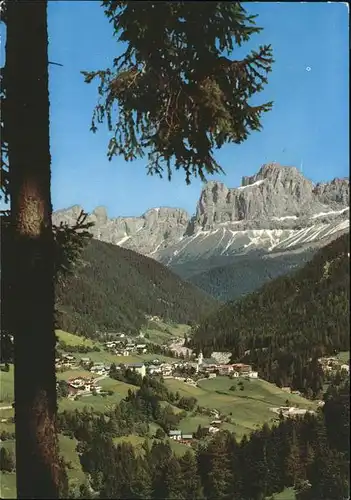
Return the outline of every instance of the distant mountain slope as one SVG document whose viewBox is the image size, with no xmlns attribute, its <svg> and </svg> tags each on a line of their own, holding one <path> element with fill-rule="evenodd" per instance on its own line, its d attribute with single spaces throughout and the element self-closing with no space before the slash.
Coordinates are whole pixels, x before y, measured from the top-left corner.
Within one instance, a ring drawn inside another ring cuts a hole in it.
<svg viewBox="0 0 351 500">
<path fill-rule="evenodd" d="M 202 347 L 207 353 L 213 350 L 231 350 L 236 359 L 247 359 L 257 365 L 269 380 L 288 385 L 292 383 L 299 388 L 303 387 L 304 368 L 311 358 L 335 351 L 349 350 L 349 287 L 350 283 L 349 266 L 349 234 L 345 234 L 317 252 L 309 263 L 292 275 L 277 278 L 264 286 L 258 291 L 235 302 L 229 302 L 203 320 L 195 332 L 193 342 L 198 349 Z"/>
<path fill-rule="evenodd" d="M 156 315 L 165 319 L 179 323 L 198 322 L 203 315 L 216 307 L 216 301 L 192 285 L 183 281 L 176 275 L 158 262 L 129 250 L 110 244 L 92 240 L 84 251 L 81 265 L 77 266 L 75 275 L 57 286 L 58 326 L 67 331 L 83 333 L 92 337 L 97 330 L 118 330 L 137 332 L 145 321 L 145 315 Z"/>
<path fill-rule="evenodd" d="M 266 254 L 259 252 L 253 252 L 249 255 L 239 255 L 232 259 L 232 262 L 225 265 L 217 266 L 199 273 L 192 274 L 186 279 L 191 283 L 221 301 L 226 302 L 233 300 L 253 292 L 269 281 L 279 276 L 287 274 L 306 264 L 312 257 L 316 250 L 309 248 L 302 251 L 294 252 L 273 252 Z M 180 277 L 183 270 L 181 267 L 179 271 Z"/>
</svg>

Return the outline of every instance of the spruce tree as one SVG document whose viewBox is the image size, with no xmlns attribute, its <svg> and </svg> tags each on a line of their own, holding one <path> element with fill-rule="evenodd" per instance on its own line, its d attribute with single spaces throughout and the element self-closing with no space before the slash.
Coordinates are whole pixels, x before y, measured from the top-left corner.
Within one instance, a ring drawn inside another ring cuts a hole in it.
<svg viewBox="0 0 351 500">
<path fill-rule="evenodd" d="M 201 499 L 204 498 L 203 493 L 200 477 L 198 473 L 196 459 L 193 452 L 187 451 L 183 456 L 179 458 L 179 462 L 181 471 L 181 487 L 183 494 L 184 498 L 191 500 Z"/>
<path fill-rule="evenodd" d="M 145 3 L 104 0 L 103 7 L 117 39 L 127 44 L 126 50 L 114 60 L 113 68 L 83 73 L 87 84 L 98 77 L 100 100 L 93 113 L 92 130 L 96 131 L 97 125 L 106 119 L 109 129 L 113 134 L 108 146 L 108 159 L 120 154 L 128 161 L 144 156 L 146 148 L 148 154 L 148 173 L 162 175 L 165 169 L 170 180 L 173 168 L 185 170 L 185 179 L 188 184 L 194 174 L 205 180 L 205 175 L 223 171 L 213 155 L 214 148 L 220 148 L 226 143 L 239 144 L 246 140 L 250 133 L 261 129 L 261 115 L 272 108 L 271 102 L 253 106 L 250 99 L 260 92 L 266 83 L 273 62 L 271 45 L 261 46 L 240 60 L 231 57 L 236 47 L 241 45 L 263 29 L 256 25 L 255 16 L 249 15 L 240 2 L 149 2 Z M 114 114 L 115 107 L 119 113 Z"/>
</svg>

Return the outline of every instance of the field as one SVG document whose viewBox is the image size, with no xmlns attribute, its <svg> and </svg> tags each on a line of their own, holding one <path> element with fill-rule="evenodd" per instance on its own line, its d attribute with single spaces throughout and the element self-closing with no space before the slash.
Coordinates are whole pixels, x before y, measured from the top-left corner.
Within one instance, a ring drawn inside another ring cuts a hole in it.
<svg viewBox="0 0 351 500">
<path fill-rule="evenodd" d="M 16 474 L 14 473 L 8 473 L 0 472 L 0 494 L 1 498 L 8 499 L 12 499 L 16 497 Z"/>
<path fill-rule="evenodd" d="M 350 359 L 350 351 L 340 351 L 342 352 L 338 353 L 337 358 L 343 363 L 348 363 Z"/>
<path fill-rule="evenodd" d="M 84 482 L 84 474 L 82 470 L 78 454 L 76 450 L 77 442 L 76 438 L 75 440 L 63 435 L 59 435 L 59 445 L 61 454 L 64 458 L 66 462 L 70 463 L 70 467 L 67 467 L 67 472 L 70 484 L 73 486 L 78 485 L 78 486 Z"/>
<path fill-rule="evenodd" d="M 102 343 L 98 342 L 99 341 L 93 342 L 92 340 L 60 330 L 56 330 L 56 333 L 59 339 L 63 341 L 70 346 L 77 346 L 84 345 L 90 347 L 96 347 L 100 349 L 100 351 L 95 351 L 87 353 L 73 353 L 76 359 L 79 359 L 83 357 L 89 357 L 93 362 L 116 363 L 114 364 L 126 363 L 124 364 L 133 363 L 137 363 L 151 361 L 156 358 L 162 361 L 169 362 L 174 360 L 172 358 L 165 356 L 153 354 L 133 354 L 129 356 L 117 356 L 104 350 Z M 160 326 L 161 330 L 154 330 L 154 332 L 158 332 L 160 341 L 160 343 L 164 343 L 164 339 L 165 335 L 169 335 L 162 330 L 162 328 L 169 328 L 173 333 L 169 336 L 171 338 L 178 335 L 175 332 L 182 336 L 183 336 L 185 330 L 190 328 L 186 325 L 177 325 L 171 326 L 161 323 L 165 326 Z M 150 334 L 150 341 L 152 336 L 151 334 Z"/>
<path fill-rule="evenodd" d="M 75 335 L 61 330 L 56 330 L 55 332 L 58 338 L 58 339 L 63 341 L 69 346 L 83 346 L 92 347 L 97 343 L 95 343 L 90 339 L 80 336 Z"/>
<path fill-rule="evenodd" d="M 1 406 L 8 406 L 4 403 L 12 404 L 14 400 L 14 370 L 13 365 L 10 365 L 10 372 L 0 371 L 0 402 Z"/>
<path fill-rule="evenodd" d="M 296 498 L 295 493 L 293 488 L 287 488 L 282 491 L 282 492 L 274 494 L 272 497 L 273 500 L 295 500 Z"/>
<path fill-rule="evenodd" d="M 59 441 L 60 451 L 64 458 L 70 464 L 67 468 L 67 472 L 71 487 L 79 486 L 84 480 L 84 476 L 76 449 L 77 441 L 62 435 L 59 435 Z M 4 473 L 2 472 L 0 476 L 0 492 L 1 498 L 16 498 L 16 473 Z M 2 442 L 2 446 L 15 451 L 15 441 L 12 440 Z"/>
<path fill-rule="evenodd" d="M 143 453 L 143 445 L 146 439 L 151 448 L 154 439 L 150 438 L 146 438 L 141 436 L 130 435 L 126 436 L 119 437 L 114 439 L 114 443 L 116 444 L 124 442 L 128 442 L 135 446 L 137 453 Z M 172 449 L 176 455 L 180 456 L 184 454 L 187 450 L 191 450 L 193 449 L 181 443 L 179 443 L 170 439 L 167 439 Z"/>
<path fill-rule="evenodd" d="M 99 376 L 97 375 L 92 373 L 87 370 L 81 369 L 77 369 L 79 370 L 68 370 L 61 372 L 57 372 L 56 376 L 58 380 L 64 380 L 66 381 L 72 378 L 82 377 L 89 378 L 96 378 Z"/>
<path fill-rule="evenodd" d="M 214 379 L 205 379 L 199 382 L 199 387 L 190 386 L 180 381 L 168 378 L 164 383 L 174 392 L 178 391 L 180 395 L 196 397 L 200 406 L 218 410 L 231 418 L 231 423 L 224 424 L 223 428 L 234 431 L 237 437 L 239 438 L 261 426 L 265 422 L 274 422 L 274 414 L 270 411 L 270 407 L 283 406 L 288 398 L 291 405 L 303 408 L 315 408 L 315 403 L 296 395 L 288 394 L 272 384 L 262 380 L 244 380 L 244 391 L 240 391 L 238 386 L 235 392 L 229 390 L 231 386 L 237 385 L 237 381 L 224 377 L 218 377 Z M 180 428 L 190 432 L 196 429 L 199 424 L 208 425 L 210 418 L 197 415 L 193 417 L 189 416 L 180 423 Z"/>
<path fill-rule="evenodd" d="M 168 324 L 161 321 L 149 321 L 147 326 L 141 330 L 143 333 L 148 335 L 148 340 L 154 343 L 159 344 L 165 344 L 175 337 L 183 338 L 185 333 L 188 333 L 190 330 L 190 326 L 182 324 Z"/>
</svg>

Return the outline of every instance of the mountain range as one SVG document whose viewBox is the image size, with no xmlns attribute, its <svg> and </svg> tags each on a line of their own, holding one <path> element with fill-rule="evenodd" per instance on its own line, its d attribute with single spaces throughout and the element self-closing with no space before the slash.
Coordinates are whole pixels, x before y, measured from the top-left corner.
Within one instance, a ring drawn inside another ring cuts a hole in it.
<svg viewBox="0 0 351 500">
<path fill-rule="evenodd" d="M 181 208 L 152 208 L 139 217 L 125 217 L 109 218 L 104 207 L 97 207 L 88 218 L 95 223 L 92 231 L 94 238 L 136 251 L 160 262 L 169 267 L 182 277 L 190 281 L 221 300 L 228 300 L 252 291 L 269 279 L 288 272 L 309 260 L 316 250 L 349 229 L 349 178 L 335 179 L 330 182 L 314 184 L 296 168 L 272 163 L 262 166 L 255 176 L 243 177 L 241 187 L 229 188 L 220 182 L 210 181 L 203 188 L 193 216 Z M 56 211 L 53 215 L 54 222 L 64 221 L 72 225 L 83 208 L 77 205 L 70 208 Z M 245 271 L 251 269 L 251 278 Z"/>
</svg>

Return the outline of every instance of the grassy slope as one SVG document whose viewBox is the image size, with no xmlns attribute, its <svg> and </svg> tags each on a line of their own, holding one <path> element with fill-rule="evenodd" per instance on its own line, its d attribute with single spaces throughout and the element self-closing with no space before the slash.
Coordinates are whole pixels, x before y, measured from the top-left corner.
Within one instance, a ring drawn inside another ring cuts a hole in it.
<svg viewBox="0 0 351 500">
<path fill-rule="evenodd" d="M 94 346 L 93 345 L 99 348 L 100 352 L 95 351 L 87 353 L 73 353 L 76 359 L 80 359 L 83 357 L 89 357 L 94 362 L 100 362 L 120 364 L 121 363 L 138 363 L 152 360 L 156 358 L 162 361 L 172 361 L 175 359 L 156 354 L 133 354 L 129 356 L 117 356 L 104 350 L 102 343 L 97 341 L 93 343 L 90 339 L 86 339 L 80 336 L 76 335 L 60 330 L 56 330 L 56 333 L 59 340 L 64 340 L 69 339 L 69 346 L 73 347 L 82 345 L 86 342 L 88 343 L 84 345 Z M 162 335 L 162 330 L 159 330 L 160 335 Z M 179 325 L 182 332 L 181 327 L 184 325 Z M 172 328 L 176 329 L 176 325 Z M 77 374 L 76 370 L 74 374 Z"/>
<path fill-rule="evenodd" d="M 224 428 L 235 432 L 238 438 L 260 426 L 265 422 L 273 422 L 274 414 L 270 411 L 270 407 L 283 406 L 288 398 L 291 405 L 297 405 L 302 408 L 315 408 L 315 403 L 296 395 L 288 394 L 272 384 L 262 380 L 256 380 L 244 381 L 244 391 L 240 391 L 238 387 L 235 392 L 229 390 L 230 386 L 238 384 L 233 380 L 223 376 L 215 379 L 199 381 L 199 387 L 193 387 L 175 379 L 167 379 L 166 384 L 173 392 L 179 391 L 180 395 L 196 397 L 200 406 L 219 410 L 227 415 L 231 414 L 232 424 L 224 424 Z M 193 432 L 199 424 L 207 426 L 211 419 L 204 416 L 189 417 L 181 422 L 180 427 L 185 431 Z"/>
<path fill-rule="evenodd" d="M 0 406 L 8 406 L 8 404 L 12 404 L 14 400 L 14 372 L 13 365 L 10 365 L 10 371 L 6 372 L 0 371 Z"/>
<path fill-rule="evenodd" d="M 173 338 L 178 337 L 183 338 L 185 333 L 189 333 L 191 329 L 189 325 L 183 324 L 168 324 L 163 321 L 149 321 L 147 325 L 141 330 L 149 335 L 149 341 L 159 344 L 164 344 L 168 342 Z"/>
<path fill-rule="evenodd" d="M 145 438 L 140 436 L 132 435 L 127 436 L 122 436 L 114 439 L 114 443 L 117 444 L 123 442 L 128 442 L 132 444 L 132 445 L 136 447 L 137 452 L 143 453 L 143 449 L 142 447 L 146 439 L 151 447 L 154 440 L 151 436 L 150 438 Z M 176 455 L 180 456 L 184 454 L 187 450 L 191 450 L 193 449 L 181 443 L 179 443 L 170 439 L 167 439 L 172 449 Z M 155 440 L 158 441 L 160 440 Z"/>
<path fill-rule="evenodd" d="M 60 451 L 66 461 L 70 463 L 70 467 L 67 470 L 68 476 L 70 483 L 73 487 L 77 485 L 78 487 L 84 480 L 84 474 L 81 467 L 79 457 L 76 451 L 77 440 L 68 438 L 67 436 L 59 435 L 59 441 Z M 1 498 L 15 498 L 16 494 L 16 473 L 2 473 L 0 475 L 0 492 Z M 15 448 L 15 440 L 2 442 L 2 446 L 9 448 L 14 454 Z"/>
<path fill-rule="evenodd" d="M 64 341 L 68 346 L 82 346 L 93 347 L 96 343 L 94 342 L 90 339 L 84 337 L 78 336 L 68 332 L 61 330 L 56 330 L 56 334 L 60 340 Z"/>
<path fill-rule="evenodd" d="M 295 493 L 293 488 L 287 488 L 282 491 L 282 492 L 274 494 L 273 496 L 273 500 L 295 500 L 296 498 Z"/>
<path fill-rule="evenodd" d="M 346 364 L 349 362 L 350 358 L 350 351 L 341 351 L 337 356 L 340 361 Z"/>
</svg>

